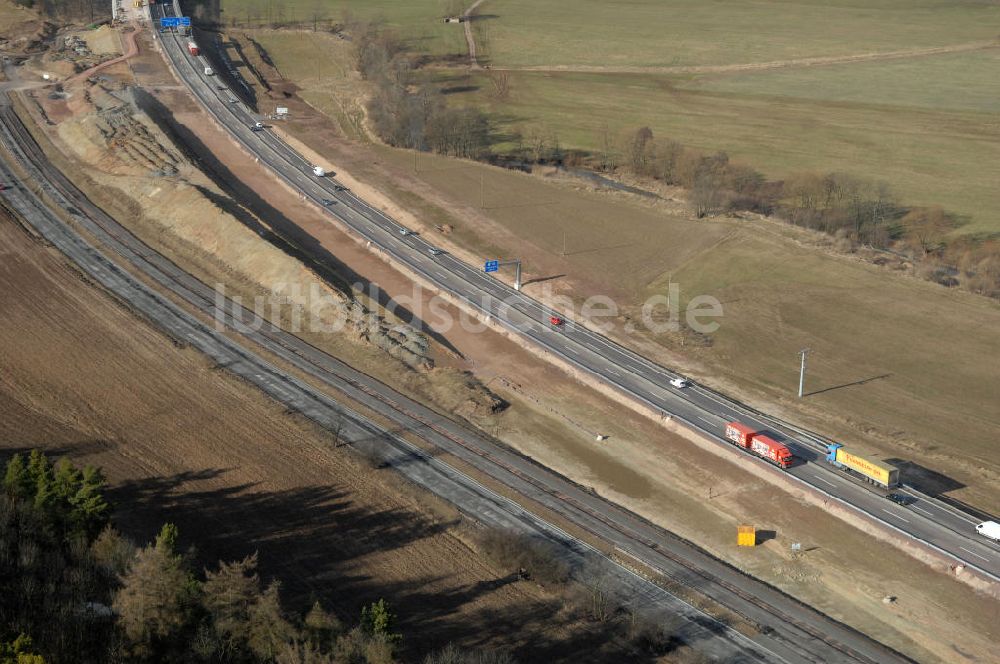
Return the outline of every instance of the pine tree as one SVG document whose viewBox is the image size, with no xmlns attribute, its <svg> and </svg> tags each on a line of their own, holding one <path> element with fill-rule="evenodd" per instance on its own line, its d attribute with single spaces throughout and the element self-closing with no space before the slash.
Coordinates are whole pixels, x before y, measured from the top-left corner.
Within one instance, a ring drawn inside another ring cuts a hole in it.
<svg viewBox="0 0 1000 664">
<path fill-rule="evenodd" d="M 55 508 L 58 503 L 58 498 L 55 491 L 54 479 L 52 473 L 51 467 L 46 461 L 46 464 L 37 468 L 37 472 L 34 474 L 35 480 L 35 488 L 33 500 L 35 507 L 44 513 L 49 516 L 53 516 Z"/>
<path fill-rule="evenodd" d="M 36 487 L 40 477 L 51 473 L 51 465 L 49 461 L 42 451 L 36 448 L 31 451 L 29 455 L 28 466 L 28 473 L 30 477 L 31 486 Z"/>
<path fill-rule="evenodd" d="M 173 556 L 176 552 L 176 545 L 179 534 L 178 528 L 173 523 L 165 523 L 161 528 L 160 532 L 155 539 L 155 548 L 167 555 Z"/>
<path fill-rule="evenodd" d="M 46 511 L 51 507 L 54 501 L 53 484 L 51 464 L 45 455 L 38 449 L 33 449 L 30 454 L 27 468 L 30 485 L 29 493 L 24 497 L 29 499 L 38 507 Z"/>
<path fill-rule="evenodd" d="M 384 599 L 380 599 L 362 609 L 360 627 L 367 635 L 381 637 L 392 644 L 402 639 L 402 635 L 394 632 L 395 617 L 391 612 L 387 603 Z"/>
<path fill-rule="evenodd" d="M 89 465 L 84 467 L 75 494 L 69 498 L 69 502 L 73 509 L 73 523 L 89 535 L 99 532 L 108 522 L 110 506 L 102 493 L 107 483 L 100 470 Z M 176 531 L 173 536 L 176 540 Z"/>
<path fill-rule="evenodd" d="M 5 472 L 4 483 L 4 488 L 8 495 L 22 499 L 27 499 L 34 496 L 34 484 L 31 479 L 27 466 L 21 454 L 15 454 L 7 463 Z"/>
<path fill-rule="evenodd" d="M 80 487 L 81 477 L 81 473 L 67 458 L 63 457 L 55 465 L 53 481 L 53 491 L 58 501 L 64 505 L 69 504 L 71 499 L 78 491 Z"/>
</svg>

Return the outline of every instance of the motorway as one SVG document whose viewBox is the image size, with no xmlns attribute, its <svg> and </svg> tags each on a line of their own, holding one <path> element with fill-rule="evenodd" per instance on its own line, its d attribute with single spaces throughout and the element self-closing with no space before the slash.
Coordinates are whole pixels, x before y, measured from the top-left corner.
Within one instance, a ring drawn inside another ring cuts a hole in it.
<svg viewBox="0 0 1000 664">
<path fill-rule="evenodd" d="M 0 199 L 43 238 L 69 257 L 93 280 L 177 341 L 203 351 L 220 366 L 252 383 L 272 397 L 336 433 L 337 439 L 379 458 L 409 480 L 447 500 L 476 521 L 491 527 L 511 529 L 556 542 L 577 574 L 584 575 L 596 567 L 610 580 L 609 591 L 624 608 L 648 616 L 712 658 L 733 662 L 905 662 L 904 657 L 712 557 L 697 548 L 521 456 L 411 400 L 271 324 L 254 320 L 254 314 L 230 300 L 217 301 L 215 290 L 191 276 L 146 245 L 92 203 L 48 161 L 14 112 L 0 100 L 0 144 L 25 173 L 25 183 L 5 190 Z M 436 448 L 457 457 L 499 483 L 566 518 L 570 522 L 670 580 L 718 602 L 755 627 L 752 638 L 722 624 L 685 601 L 611 561 L 595 549 L 393 433 L 259 356 L 216 327 L 232 331 L 336 392 L 375 408 L 400 431 L 409 431 Z M 103 252 L 107 250 L 200 314 L 199 318 L 134 277 Z M 88 242 L 41 200 L 36 188 L 93 238 L 97 246 Z M 0 178 L 7 183 L 20 179 L 7 164 L 0 160 Z"/>
<path fill-rule="evenodd" d="M 906 486 L 900 491 L 912 497 L 913 503 L 904 507 L 886 500 L 883 492 L 876 492 L 823 461 L 825 439 L 753 409 L 699 385 L 677 390 L 668 381 L 678 375 L 570 319 L 556 329 L 547 322 L 556 311 L 447 253 L 432 256 L 433 245 L 418 234 L 402 235 L 402 225 L 363 201 L 331 177 L 318 178 L 312 174 L 312 164 L 271 131 L 251 131 L 250 126 L 264 119 L 247 108 L 240 98 L 213 76 L 205 76 L 197 61 L 186 53 L 186 38 L 166 32 L 160 36 L 167 61 L 208 112 L 249 152 L 297 191 L 320 206 L 339 223 L 369 242 L 371 247 L 487 319 L 515 333 L 562 362 L 621 393 L 643 408 L 676 420 L 728 447 L 722 435 L 725 422 L 739 420 L 786 443 L 800 461 L 786 472 L 789 477 L 857 511 L 887 528 L 915 539 L 992 580 L 1000 582 L 1000 546 L 978 536 L 973 529 L 978 519 Z M 154 5 L 158 16 L 178 11 L 171 4 Z M 746 463 L 766 463 L 747 454 Z M 323 199 L 336 201 L 334 205 L 322 206 Z"/>
</svg>

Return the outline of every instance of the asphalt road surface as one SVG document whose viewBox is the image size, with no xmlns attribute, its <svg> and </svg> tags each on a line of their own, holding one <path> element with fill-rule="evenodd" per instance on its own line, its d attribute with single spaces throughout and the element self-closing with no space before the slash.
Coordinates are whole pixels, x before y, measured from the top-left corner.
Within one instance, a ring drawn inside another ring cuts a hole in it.
<svg viewBox="0 0 1000 664">
<path fill-rule="evenodd" d="M 886 500 L 884 491 L 876 490 L 823 462 L 825 439 L 761 413 L 698 384 L 681 390 L 671 386 L 669 380 L 679 375 L 572 321 L 554 328 L 548 318 L 559 313 L 447 253 L 432 256 L 433 245 L 418 234 L 403 235 L 403 226 L 348 191 L 333 178 L 313 176 L 312 165 L 271 131 L 251 131 L 253 124 L 264 119 L 250 110 L 217 76 L 207 76 L 186 50 L 187 38 L 168 33 L 160 35 L 165 56 L 199 101 L 237 141 L 304 196 L 321 205 L 324 199 L 336 201 L 323 209 L 396 262 L 572 366 L 622 392 L 640 404 L 678 420 L 728 446 L 722 435 L 725 423 L 737 419 L 787 444 L 799 460 L 786 474 L 885 526 L 922 542 L 995 581 L 1000 581 L 1000 546 L 975 534 L 976 518 L 905 486 L 900 492 L 910 495 L 914 502 L 905 507 Z M 767 463 L 748 454 L 746 463 Z M 161 11 L 172 11 L 169 5 L 157 5 Z"/>
<path fill-rule="evenodd" d="M 647 615 L 714 659 L 744 662 L 756 661 L 905 662 L 898 654 L 715 559 L 699 549 L 523 457 L 409 399 L 286 332 L 254 317 L 231 300 L 216 301 L 216 292 L 145 245 L 88 200 L 49 162 L 10 108 L 0 103 L 0 142 L 28 174 L 24 181 L 2 192 L 2 201 L 106 289 L 179 342 L 191 345 L 295 411 L 300 412 L 334 432 L 335 439 L 377 457 L 410 480 L 444 498 L 481 524 L 527 533 L 556 543 L 580 580 L 593 579 L 595 572 L 608 580 L 607 590 L 622 607 Z M 336 391 L 371 406 L 390 419 L 399 431 L 410 431 L 440 450 L 449 452 L 519 494 L 538 502 L 674 583 L 682 584 L 724 605 L 755 628 L 752 638 L 724 625 L 660 587 L 611 562 L 599 552 L 425 452 L 272 365 L 219 331 L 212 320 L 224 329 L 233 330 Z M 101 251 L 109 251 L 204 315 L 200 320 L 135 279 Z M 41 191 L 94 239 L 102 249 L 89 244 L 38 199 Z M 0 164 L 1 181 L 13 183 L 18 179 L 6 164 Z"/>
</svg>

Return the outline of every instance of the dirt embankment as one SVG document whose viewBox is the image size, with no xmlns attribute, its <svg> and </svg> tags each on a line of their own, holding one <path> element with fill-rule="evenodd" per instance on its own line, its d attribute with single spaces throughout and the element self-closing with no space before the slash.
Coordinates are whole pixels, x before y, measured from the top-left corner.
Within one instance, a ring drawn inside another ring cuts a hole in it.
<svg viewBox="0 0 1000 664">
<path fill-rule="evenodd" d="M 176 107 L 167 110 L 155 97 L 159 94 L 176 97 L 176 88 L 146 33 L 138 34 L 139 54 L 126 63 L 111 64 L 99 80 L 77 80 L 60 95 L 37 94 L 25 105 L 47 131 L 36 135 L 54 158 L 96 202 L 117 215 L 141 237 L 206 282 L 217 284 L 263 316 L 299 330 L 305 339 L 397 385 L 471 421 L 490 419 L 505 403 L 462 369 L 454 368 L 454 351 L 433 341 L 410 323 L 412 317 L 404 307 L 389 311 L 348 273 L 333 268 L 343 266 L 331 253 L 324 260 L 307 259 L 304 250 L 312 239 L 288 233 L 296 223 L 262 200 L 261 193 L 279 189 L 269 177 L 244 193 L 243 200 L 253 198 L 262 205 L 248 205 L 233 198 L 233 177 L 217 164 L 216 153 L 232 147 L 214 144 L 199 151 L 173 145 L 191 130 L 177 120 L 191 118 Z M 297 200 L 295 216 L 322 216 L 314 207 Z M 147 92 L 131 84 L 145 84 Z M 205 124 L 199 116 L 192 122 Z"/>
<path fill-rule="evenodd" d="M 87 175 L 98 184 L 116 189 L 133 202 L 137 213 L 175 239 L 212 256 L 227 271 L 256 286 L 263 295 L 259 312 L 270 317 L 274 308 L 289 307 L 303 317 L 303 324 L 330 329 L 342 328 L 355 339 L 371 343 L 414 368 L 430 368 L 427 338 L 410 326 L 394 323 L 369 310 L 346 290 L 327 283 L 300 262 L 272 244 L 260 241 L 261 230 L 268 228 L 265 220 L 255 219 L 257 226 L 241 221 L 224 208 L 227 196 L 175 149 L 155 124 L 139 111 L 129 88 L 107 83 L 80 83 L 63 105 L 44 101 L 43 105 L 64 107 L 46 115 L 62 117 L 55 128 L 60 142 L 72 151 L 72 157 L 93 167 Z"/>
</svg>

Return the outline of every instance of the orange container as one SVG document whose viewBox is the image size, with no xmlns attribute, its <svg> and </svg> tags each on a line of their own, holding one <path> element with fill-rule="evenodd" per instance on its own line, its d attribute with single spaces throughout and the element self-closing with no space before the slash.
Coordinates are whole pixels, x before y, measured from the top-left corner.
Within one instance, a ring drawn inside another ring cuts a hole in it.
<svg viewBox="0 0 1000 664">
<path fill-rule="evenodd" d="M 732 442 L 744 448 L 748 448 L 754 436 L 754 430 L 746 425 L 736 422 L 731 422 L 726 425 L 725 437 Z"/>
</svg>

